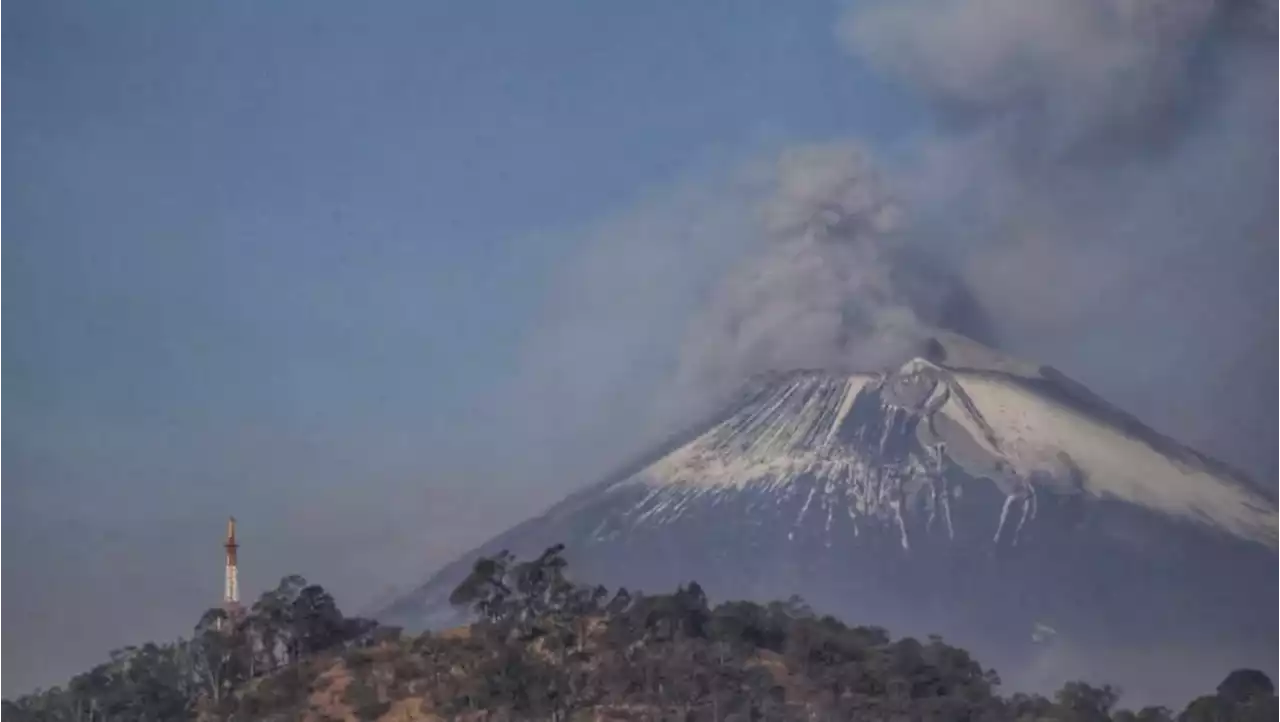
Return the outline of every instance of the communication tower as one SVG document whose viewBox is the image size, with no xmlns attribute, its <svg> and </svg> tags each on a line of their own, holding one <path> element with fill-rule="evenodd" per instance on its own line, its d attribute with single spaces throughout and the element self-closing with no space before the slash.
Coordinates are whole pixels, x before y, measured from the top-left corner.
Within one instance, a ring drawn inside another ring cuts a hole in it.
<svg viewBox="0 0 1280 722">
<path fill-rule="evenodd" d="M 238 583 L 238 563 L 237 554 L 239 545 L 236 540 L 236 521 L 234 517 L 230 517 L 228 521 L 226 538 L 224 547 L 225 551 L 225 572 L 223 606 L 229 615 L 234 614 L 240 611 L 240 601 Z"/>
</svg>

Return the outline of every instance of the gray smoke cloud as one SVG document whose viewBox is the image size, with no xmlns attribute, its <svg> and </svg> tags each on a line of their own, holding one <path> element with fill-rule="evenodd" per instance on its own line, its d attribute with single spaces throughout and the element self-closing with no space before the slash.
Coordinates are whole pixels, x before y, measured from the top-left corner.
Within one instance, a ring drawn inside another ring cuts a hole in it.
<svg viewBox="0 0 1280 722">
<path fill-rule="evenodd" d="M 717 159 L 636 206 L 581 231 L 576 261 L 555 277 L 544 316 L 527 338 L 518 378 L 491 406 L 495 429 L 509 424 L 495 478 L 517 479 L 529 494 L 510 509 L 510 522 L 529 517 L 529 507 L 596 480 L 708 411 L 755 373 L 796 367 L 865 368 L 895 363 L 940 328 L 958 332 L 1017 356 L 1053 365 L 1162 431 L 1240 467 L 1274 489 L 1277 428 L 1272 400 L 1276 391 L 1276 40 L 1274 12 L 1252 5 L 1175 0 L 888 0 L 858 3 L 839 23 L 837 35 L 857 60 L 871 64 L 915 93 L 930 115 L 926 128 L 888 147 L 852 138 L 747 149 L 742 164 Z M 1002 670 L 1010 688 L 1049 690 L 1074 677 L 1106 680 L 1130 667 L 1154 670 L 1152 687 L 1129 689 L 1128 703 L 1176 699 L 1191 676 L 1209 685 L 1242 659 L 1238 649 L 1114 650 L 1125 665 L 1105 666 L 1067 641 L 1052 647 L 1030 669 Z"/>
<path fill-rule="evenodd" d="M 637 451 L 685 421 L 707 412 L 754 373 L 802 367 L 870 369 L 899 361 L 939 328 L 955 331 L 1016 355 L 1056 366 L 1158 429 L 1241 468 L 1268 490 L 1276 484 L 1277 205 L 1276 18 L 1274 5 L 1186 0 L 889 0 L 858 3 L 841 19 L 836 33 L 850 53 L 911 90 L 931 114 L 928 129 L 891 147 L 870 148 L 856 138 L 773 149 L 735 173 L 700 211 L 685 191 L 641 213 L 649 222 L 604 228 L 588 246 L 589 272 L 568 273 L 562 289 L 581 311 L 556 315 L 549 338 L 574 340 L 543 359 L 566 379 L 581 371 L 577 358 L 615 359 L 584 372 L 593 389 L 579 399 L 582 423 L 545 449 L 610 449 L 600 458 L 617 459 L 622 437 Z M 1117 664 L 1100 666 L 1097 656 L 1062 641 L 1025 670 L 1004 670 L 1010 688 L 1049 691 L 1071 677 L 1103 681 L 1148 668 L 1148 686 L 1127 690 L 1129 705 L 1180 699 L 1188 679 L 1216 680 L 1245 658 L 1236 649 L 1114 650 Z"/>
<path fill-rule="evenodd" d="M 911 147 L 899 180 L 917 212 L 916 238 L 955 265 L 990 316 L 1002 347 L 1060 366 L 1174 435 L 1243 466 L 1268 487 L 1275 484 L 1275 396 L 1276 290 L 1276 14 L 1274 4 L 1204 0 L 980 0 L 951 2 L 908 1 L 857 5 L 840 23 L 839 35 L 853 54 L 907 84 L 934 110 L 936 133 Z"/>
<path fill-rule="evenodd" d="M 672 394 L 684 404 L 718 398 L 756 372 L 794 367 L 875 368 L 913 352 L 933 328 L 947 328 L 1060 368 L 1169 433 L 1236 464 L 1270 487 L 1276 475 L 1275 360 L 1276 327 L 1276 26 L 1274 5 L 1204 0 L 898 0 L 857 3 L 838 24 L 838 36 L 853 55 L 907 86 L 931 112 L 930 132 L 879 151 L 888 161 L 879 164 L 855 141 L 838 141 L 783 150 L 768 174 L 767 190 L 750 208 L 764 240 L 710 291 L 685 333 Z"/>
<path fill-rule="evenodd" d="M 503 417 L 492 424 L 519 428 L 520 449 L 506 457 L 514 466 L 489 473 L 534 481 L 537 490 L 565 490 L 613 470 L 624 457 L 644 452 L 655 443 L 709 413 L 757 373 L 794 368 L 866 369 L 889 365 L 919 350 L 933 328 L 948 328 L 991 343 L 989 322 L 960 277 L 922 253 L 899 231 L 903 212 L 867 148 L 854 140 L 751 148 L 740 163 L 714 158 L 640 204 L 579 232 L 580 253 L 555 279 L 542 317 L 525 342 L 518 376 L 491 408 Z M 554 424 L 545 421 L 549 409 L 555 409 Z"/>
<path fill-rule="evenodd" d="M 889 365 L 919 350 L 930 329 L 951 326 L 954 319 L 966 321 L 957 330 L 984 337 L 979 311 L 959 279 L 940 273 L 912 257 L 899 231 L 902 210 L 882 180 L 867 150 L 852 142 L 838 141 L 789 148 L 781 152 L 771 171 L 767 194 L 756 202 L 754 216 L 765 241 L 760 251 L 739 264 L 717 287 L 691 323 L 683 343 L 675 396 L 681 399 L 718 399 L 755 374 L 773 370 L 798 368 L 867 369 Z"/>
</svg>

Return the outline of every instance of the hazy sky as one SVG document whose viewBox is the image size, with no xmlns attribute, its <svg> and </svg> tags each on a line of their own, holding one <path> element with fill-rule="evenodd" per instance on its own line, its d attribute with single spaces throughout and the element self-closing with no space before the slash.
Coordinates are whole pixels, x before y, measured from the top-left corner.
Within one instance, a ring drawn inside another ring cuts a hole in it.
<svg viewBox="0 0 1280 722">
<path fill-rule="evenodd" d="M 846 2 L 471 2 L 289 3 L 12 0 L 4 5 L 4 264 L 3 469 L 4 695 L 63 681 L 125 644 L 178 637 L 221 597 L 221 536 L 227 514 L 241 519 L 242 596 L 249 601 L 290 572 L 330 587 L 348 612 L 365 612 L 460 553 L 602 474 L 666 429 L 665 414 L 703 391 L 666 383 L 684 372 L 826 362 L 882 337 L 847 335 L 845 312 L 884 302 L 885 318 L 949 315 L 952 283 L 986 315 L 961 329 L 988 328 L 1000 349 L 1053 364 L 1154 426 L 1246 469 L 1268 490 L 1276 487 L 1276 26 L 1274 2 L 1220 4 L 1188 0 L 991 0 Z M 858 207 L 880 183 L 906 208 L 894 253 L 856 253 L 839 264 L 801 244 L 765 244 L 756 211 L 778 189 L 805 214 L 830 204 Z"/>
<path fill-rule="evenodd" d="M 840 52 L 833 30 L 839 7 L 828 2 L 675 2 L 630 6 L 585 2 L 346 3 L 316 2 L 15 2 L 4 5 L 4 370 L 3 544 L 5 695 L 64 680 L 122 644 L 183 635 L 220 593 L 219 536 L 228 513 L 242 519 L 242 585 L 247 598 L 295 570 L 331 587 L 354 610 L 558 495 L 578 478 L 543 491 L 482 474 L 476 458 L 520 463 L 485 426 L 521 365 L 521 350 L 563 267 L 581 251 L 584 224 L 612 216 L 718 157 L 793 139 L 851 132 L 878 138 L 902 133 L 915 115 Z"/>
</svg>

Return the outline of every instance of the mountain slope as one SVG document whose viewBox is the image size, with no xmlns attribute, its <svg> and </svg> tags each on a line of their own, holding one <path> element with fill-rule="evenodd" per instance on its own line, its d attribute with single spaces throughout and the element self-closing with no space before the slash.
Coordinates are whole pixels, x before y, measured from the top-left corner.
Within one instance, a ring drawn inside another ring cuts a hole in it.
<svg viewBox="0 0 1280 722">
<path fill-rule="evenodd" d="M 900 530 L 903 547 L 910 546 L 903 515 L 907 508 L 924 508 L 931 518 L 942 518 L 952 535 L 949 501 L 961 486 L 949 484 L 945 467 L 953 463 L 970 476 L 991 481 L 1005 497 L 993 535 L 995 541 L 1018 532 L 1035 514 L 1038 490 L 1118 499 L 1276 548 L 1276 508 L 1243 481 L 1192 453 L 1141 429 L 1122 427 L 1102 413 L 1110 409 L 1081 409 L 1037 390 L 1026 378 L 998 372 L 956 371 L 916 358 L 889 376 L 858 375 L 840 376 L 802 372 L 788 375 L 745 403 L 729 417 L 641 472 L 611 488 L 640 485 L 653 490 L 636 510 L 635 521 L 663 523 L 684 512 L 698 496 L 756 486 L 777 491 L 808 475 L 822 482 L 819 502 L 826 511 L 844 510 L 855 523 L 888 520 Z"/>
<path fill-rule="evenodd" d="M 969 644 L 1010 670 L 1052 652 L 1093 670 L 1100 649 L 1132 653 L 1158 645 L 1264 655 L 1258 664 L 1274 668 L 1277 523 L 1276 504 L 1231 469 L 1161 436 L 1055 371 L 1017 362 L 949 337 L 890 373 L 854 374 L 797 371 L 759 379 L 719 416 L 618 475 L 569 497 L 543 514 L 490 541 L 387 609 L 382 618 L 416 627 L 456 621 L 444 600 L 476 555 L 506 548 L 525 555 L 563 541 L 580 579 L 655 589 L 698 578 L 714 597 L 768 598 L 798 592 L 821 609 L 880 622 L 902 633 L 940 632 Z M 1040 628 L 1056 630 L 1048 649 Z M 1163 682 L 1120 680 L 1141 687 Z"/>
</svg>

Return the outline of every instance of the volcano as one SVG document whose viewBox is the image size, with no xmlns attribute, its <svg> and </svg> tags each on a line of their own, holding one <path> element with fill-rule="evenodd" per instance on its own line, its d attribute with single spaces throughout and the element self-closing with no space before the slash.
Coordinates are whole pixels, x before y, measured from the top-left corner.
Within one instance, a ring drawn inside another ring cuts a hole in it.
<svg viewBox="0 0 1280 722">
<path fill-rule="evenodd" d="M 443 626 L 459 621 L 446 599 L 477 557 L 506 549 L 524 558 L 563 542 L 572 573 L 579 580 L 662 593 L 696 579 L 713 599 L 781 599 L 798 593 L 818 611 L 907 635 L 937 634 L 969 648 L 1013 686 L 1061 685 L 1065 677 L 1101 678 L 1130 690 L 1128 698 L 1168 699 L 1216 680 L 1231 666 L 1255 666 L 1275 676 L 1277 633 L 1277 508 L 1275 499 L 1229 467 L 1161 435 L 1052 368 L 1020 362 L 960 338 L 933 339 L 920 354 L 891 369 L 867 374 L 800 370 L 759 377 L 718 414 L 611 477 L 587 487 L 471 552 L 383 610 L 380 620 L 415 628 Z"/>
</svg>

